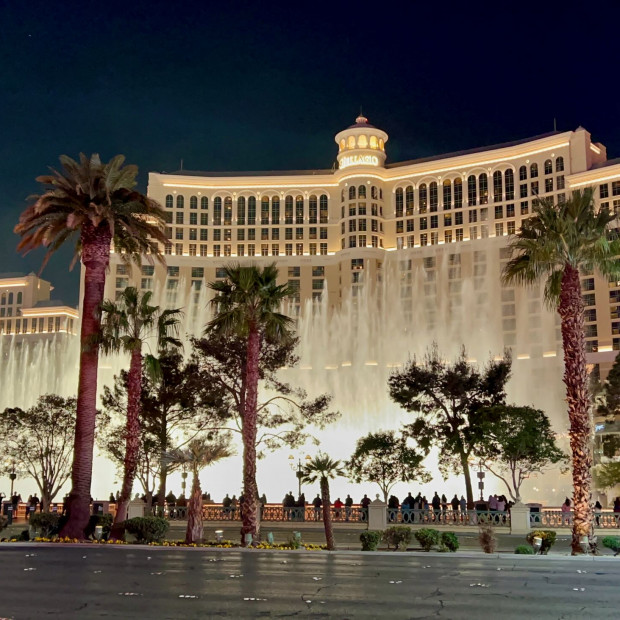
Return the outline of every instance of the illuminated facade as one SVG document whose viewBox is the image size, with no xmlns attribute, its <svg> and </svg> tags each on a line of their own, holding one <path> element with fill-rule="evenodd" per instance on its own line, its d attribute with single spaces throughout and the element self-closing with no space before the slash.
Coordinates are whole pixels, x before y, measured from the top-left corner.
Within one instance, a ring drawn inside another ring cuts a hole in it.
<svg viewBox="0 0 620 620">
<path fill-rule="evenodd" d="M 113 298 L 132 281 L 144 290 L 163 287 L 169 304 L 195 299 L 204 284 L 221 276 L 221 267 L 232 261 L 266 263 L 276 261 L 282 278 L 298 290 L 294 312 L 303 313 L 326 294 L 331 308 L 358 296 L 361 286 L 380 287 L 388 263 L 402 271 L 401 303 L 405 310 L 416 296 L 431 296 L 434 304 L 443 295 L 458 309 L 462 282 L 473 282 L 477 305 L 496 304 L 504 345 L 514 347 L 520 359 L 554 357 L 561 351 L 558 327 L 553 342 L 543 342 L 539 334 L 541 311 L 540 293 L 505 287 L 499 292 L 485 292 L 485 277 L 500 273 L 502 262 L 507 260 L 506 243 L 529 215 L 537 195 L 562 200 L 572 189 L 595 186 L 597 203 L 620 209 L 620 160 L 607 161 L 605 146 L 593 142 L 586 129 L 550 133 L 525 140 L 400 163 L 385 163 L 388 135 L 360 116 L 354 124 L 335 136 L 338 166 L 333 169 L 283 172 L 221 173 L 195 172 L 149 173 L 148 195 L 166 207 L 168 219 L 166 253 L 167 269 L 145 265 L 141 274 L 130 273 L 114 254 L 105 297 Z M 620 282 L 608 282 L 594 275 L 583 275 L 589 363 L 599 363 L 604 374 L 620 348 Z M 407 273 L 419 266 L 429 276 L 422 290 L 407 290 Z M 446 286 L 438 286 L 432 274 L 443 263 Z M 517 343 L 518 323 L 526 336 Z"/>
<path fill-rule="evenodd" d="M 6 336 L 11 335 L 30 341 L 45 339 L 57 334 L 65 334 L 76 335 L 78 328 L 78 309 L 65 305 L 62 301 L 49 299 L 53 288 L 49 282 L 40 278 L 33 273 L 27 275 L 16 273 L 0 274 L 0 335 Z"/>
</svg>

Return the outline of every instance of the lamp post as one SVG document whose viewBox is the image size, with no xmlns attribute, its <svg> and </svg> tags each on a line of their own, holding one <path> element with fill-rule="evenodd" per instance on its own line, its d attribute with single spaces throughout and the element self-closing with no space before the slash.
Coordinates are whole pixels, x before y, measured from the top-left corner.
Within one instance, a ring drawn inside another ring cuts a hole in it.
<svg viewBox="0 0 620 620">
<path fill-rule="evenodd" d="M 300 456 L 295 464 L 295 458 L 292 454 L 288 457 L 289 465 L 292 470 L 296 472 L 296 476 L 298 480 L 298 497 L 301 496 L 302 490 L 302 483 L 304 464 Z M 307 464 L 311 459 L 310 455 L 305 455 L 304 460 Z"/>
<path fill-rule="evenodd" d="M 484 497 L 483 493 L 484 489 L 484 483 L 485 473 L 483 470 L 483 463 L 482 458 L 479 462 L 479 471 L 477 472 L 477 476 L 479 480 L 478 485 L 478 487 L 480 491 L 480 501 L 482 502 L 484 501 Z"/>
<path fill-rule="evenodd" d="M 186 480 L 188 476 L 188 473 L 185 471 L 183 471 L 181 475 L 182 475 L 182 494 L 186 499 Z"/>
</svg>

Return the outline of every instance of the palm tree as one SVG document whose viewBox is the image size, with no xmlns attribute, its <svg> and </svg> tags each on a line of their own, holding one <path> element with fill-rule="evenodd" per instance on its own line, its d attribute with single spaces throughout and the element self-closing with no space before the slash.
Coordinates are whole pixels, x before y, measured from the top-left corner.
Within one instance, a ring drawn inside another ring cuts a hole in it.
<svg viewBox="0 0 620 620">
<path fill-rule="evenodd" d="M 166 460 L 170 466 L 189 468 L 193 475 L 191 495 L 188 504 L 188 518 L 185 542 L 189 544 L 201 542 L 203 538 L 202 499 L 202 494 L 199 476 L 201 470 L 218 460 L 231 456 L 233 452 L 229 446 L 231 436 L 225 435 L 212 441 L 207 439 L 193 439 L 185 449 L 178 449 L 168 454 Z"/>
<path fill-rule="evenodd" d="M 238 265 L 230 265 L 225 268 L 226 279 L 210 283 L 210 287 L 216 294 L 212 302 L 216 312 L 214 317 L 207 325 L 206 334 L 236 336 L 245 340 L 247 353 L 242 380 L 244 385 L 244 397 L 239 404 L 239 414 L 242 419 L 242 437 L 244 449 L 243 462 L 243 492 L 241 542 L 245 543 L 247 533 L 258 538 L 258 493 L 256 481 L 256 448 L 258 383 L 260 374 L 259 361 L 263 342 L 275 343 L 288 341 L 292 336 L 290 329 L 293 323 L 292 319 L 278 312 L 280 305 L 294 292 L 286 285 L 277 285 L 278 272 L 274 263 L 261 269 L 253 265 L 245 267 Z"/>
<path fill-rule="evenodd" d="M 338 476 L 344 476 L 345 472 L 341 467 L 340 461 L 335 461 L 325 454 L 320 453 L 306 464 L 302 472 L 302 482 L 313 484 L 318 480 L 320 485 L 323 514 L 323 518 L 327 547 L 328 550 L 334 550 L 335 546 L 331 516 L 330 501 L 329 479 L 333 479 Z"/>
<path fill-rule="evenodd" d="M 162 261 L 158 243 L 165 243 L 164 225 L 165 213 L 158 203 L 134 190 L 138 168 L 132 165 L 123 166 L 124 156 L 118 155 L 103 164 L 96 153 L 89 158 L 81 153 L 79 163 L 64 155 L 60 157 L 63 170 L 36 178 L 45 188 L 45 193 L 31 197 L 32 202 L 21 215 L 14 231 L 22 237 L 17 249 L 26 252 L 42 246 L 47 248 L 42 269 L 54 252 L 67 242 L 75 242 L 72 266 L 80 259 L 84 267 L 84 293 L 82 303 L 81 346 L 77 409 L 77 418 L 72 471 L 72 487 L 69 497 L 67 522 L 62 531 L 63 535 L 81 538 L 89 519 L 97 389 L 98 346 L 92 342 L 100 329 L 100 305 L 102 301 L 111 245 L 125 258 L 139 262 L 142 255 Z"/>
<path fill-rule="evenodd" d="M 141 295 L 135 287 L 126 287 L 116 303 L 109 300 L 104 301 L 101 307 L 103 315 L 101 323 L 100 344 L 102 350 L 105 354 L 122 352 L 130 354 L 130 366 L 127 378 L 127 414 L 125 438 L 126 438 L 123 481 L 112 532 L 115 537 L 122 535 L 122 522 L 127 518 L 127 510 L 137 469 L 140 450 L 141 434 L 140 424 L 143 366 L 143 362 L 150 376 L 157 376 L 159 372 L 158 359 L 151 354 L 143 358 L 142 349 L 149 338 L 155 338 L 158 352 L 164 352 L 169 349 L 182 347 L 181 342 L 176 338 L 181 313 L 180 309 L 169 309 L 161 311 L 159 306 L 151 305 L 152 292 L 148 291 Z"/>
<path fill-rule="evenodd" d="M 589 407 L 588 381 L 584 333 L 584 305 L 581 293 L 580 272 L 595 270 L 615 280 L 620 279 L 620 242 L 609 234 L 607 226 L 617 218 L 607 207 L 595 211 L 592 187 L 581 191 L 573 191 L 569 200 L 555 205 L 551 199 L 539 198 L 533 208 L 533 216 L 526 220 L 510 245 L 512 257 L 503 270 L 503 282 L 532 285 L 545 278 L 544 297 L 550 307 L 556 309 L 560 315 L 565 367 L 563 378 L 566 388 L 572 457 L 573 501 L 574 514 L 572 538 L 573 554 L 581 553 L 579 537 L 590 536 L 592 531 L 591 478 L 592 457 L 591 452 L 592 428 Z"/>
</svg>

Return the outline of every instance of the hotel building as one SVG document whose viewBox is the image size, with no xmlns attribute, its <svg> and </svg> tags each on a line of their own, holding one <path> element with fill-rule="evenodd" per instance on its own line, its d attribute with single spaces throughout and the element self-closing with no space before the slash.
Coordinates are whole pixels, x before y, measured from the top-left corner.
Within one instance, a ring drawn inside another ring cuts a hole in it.
<svg viewBox="0 0 620 620">
<path fill-rule="evenodd" d="M 281 279 L 297 289 L 294 312 L 301 314 L 327 293 L 331 311 L 344 301 L 360 297 L 360 288 L 381 286 L 388 262 L 400 270 L 401 302 L 405 314 L 417 297 L 430 296 L 429 321 L 438 298 L 445 294 L 458 312 L 462 282 L 473 280 L 477 305 L 496 305 L 504 346 L 517 347 L 518 322 L 526 336 L 516 353 L 521 359 L 554 357 L 562 351 L 557 320 L 554 342 L 544 342 L 540 335 L 542 306 L 540 291 L 528 292 L 512 287 L 486 289 L 491 274 L 498 281 L 510 237 L 532 213 L 532 204 L 539 195 L 561 201 L 574 189 L 595 186 L 597 204 L 620 210 L 620 160 L 607 161 L 606 149 L 581 126 L 574 131 L 554 132 L 513 142 L 397 163 L 386 163 L 387 134 L 359 116 L 353 125 L 336 134 L 337 162 L 332 169 L 297 171 L 221 173 L 183 171 L 149 174 L 148 195 L 166 207 L 167 221 L 166 267 L 144 265 L 141 273 L 132 272 L 113 255 L 105 296 L 112 299 L 131 282 L 144 290 L 163 287 L 170 305 L 197 300 L 204 284 L 222 276 L 222 266 L 234 261 L 278 264 Z M 586 331 L 589 363 L 599 364 L 604 376 L 620 348 L 620 282 L 609 282 L 594 274 L 583 274 L 582 284 L 586 310 Z M 412 290 L 411 270 L 423 269 L 426 284 Z M 446 286 L 437 283 L 440 278 L 447 279 Z"/>
<path fill-rule="evenodd" d="M 20 341 L 25 339 L 29 342 L 48 339 L 57 334 L 65 334 L 76 335 L 78 331 L 78 310 L 59 300 L 50 299 L 53 288 L 49 282 L 40 278 L 33 273 L 27 275 L 20 273 L 6 273 L 0 275 L 0 336 L 15 335 Z"/>
</svg>

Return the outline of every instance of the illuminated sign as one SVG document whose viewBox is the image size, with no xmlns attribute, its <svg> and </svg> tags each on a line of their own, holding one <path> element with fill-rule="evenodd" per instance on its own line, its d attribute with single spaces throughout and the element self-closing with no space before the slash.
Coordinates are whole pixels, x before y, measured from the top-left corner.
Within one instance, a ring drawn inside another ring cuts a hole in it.
<svg viewBox="0 0 620 620">
<path fill-rule="evenodd" d="M 342 169 L 352 166 L 357 165 L 362 165 L 379 166 L 379 158 L 375 155 L 352 155 L 350 156 L 343 156 L 340 160 L 339 164 L 339 168 Z"/>
</svg>

